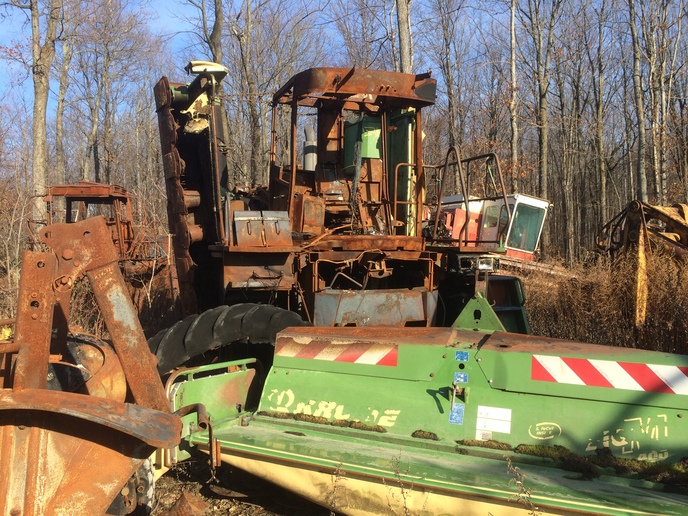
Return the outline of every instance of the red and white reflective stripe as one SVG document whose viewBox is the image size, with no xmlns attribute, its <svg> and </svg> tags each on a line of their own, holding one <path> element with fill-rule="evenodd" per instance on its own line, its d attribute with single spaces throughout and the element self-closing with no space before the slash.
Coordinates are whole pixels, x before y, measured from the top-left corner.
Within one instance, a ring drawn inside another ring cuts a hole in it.
<svg viewBox="0 0 688 516">
<path fill-rule="evenodd" d="M 643 364 L 590 359 L 537 355 L 533 355 L 532 360 L 531 379 L 540 381 L 641 391 L 688 395 L 688 367 L 650 364 Z"/>
<path fill-rule="evenodd" d="M 275 352 L 276 356 L 285 357 L 302 358 L 320 360 L 361 364 L 392 366 L 397 366 L 398 350 L 396 345 L 389 343 L 334 342 L 315 341 L 308 339 L 310 341 L 301 343 L 295 340 L 279 343 Z"/>
</svg>

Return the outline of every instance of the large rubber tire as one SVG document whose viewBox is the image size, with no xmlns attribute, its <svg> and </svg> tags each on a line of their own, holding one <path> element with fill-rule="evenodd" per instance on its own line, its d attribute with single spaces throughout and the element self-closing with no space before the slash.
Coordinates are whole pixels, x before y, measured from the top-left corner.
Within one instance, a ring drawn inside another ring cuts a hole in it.
<svg viewBox="0 0 688 516">
<path fill-rule="evenodd" d="M 252 344 L 270 343 L 274 346 L 277 333 L 290 326 L 300 326 L 308 324 L 296 313 L 269 305 L 245 304 L 216 307 L 197 315 L 191 315 L 151 337 L 148 341 L 151 352 L 156 355 L 158 362 L 158 370 L 161 376 L 184 364 L 193 358 L 212 350 L 237 342 L 246 342 Z"/>
</svg>

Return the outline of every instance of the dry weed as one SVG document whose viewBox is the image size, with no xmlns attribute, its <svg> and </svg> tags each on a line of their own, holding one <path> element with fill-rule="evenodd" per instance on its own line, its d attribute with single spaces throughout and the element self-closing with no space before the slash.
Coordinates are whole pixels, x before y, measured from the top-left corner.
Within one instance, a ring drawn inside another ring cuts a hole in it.
<svg viewBox="0 0 688 516">
<path fill-rule="evenodd" d="M 631 347 L 668 352 L 688 354 L 688 292 L 682 286 L 688 278 L 688 263 L 675 261 L 669 256 L 657 252 L 648 256 L 648 285 L 647 318 L 642 328 L 636 330 L 634 326 L 635 266 L 630 259 L 619 259 L 612 264 L 607 261 L 601 261 L 593 265 L 578 265 L 570 269 L 571 276 L 554 276 L 544 273 L 534 273 L 525 278 L 527 301 L 526 306 L 533 334 L 607 345 Z"/>
</svg>

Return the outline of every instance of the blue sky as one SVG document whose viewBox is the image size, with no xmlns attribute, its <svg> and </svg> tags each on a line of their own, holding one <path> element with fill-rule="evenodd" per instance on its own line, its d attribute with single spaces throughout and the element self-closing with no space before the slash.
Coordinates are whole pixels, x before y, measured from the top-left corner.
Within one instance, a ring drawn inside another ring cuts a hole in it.
<svg viewBox="0 0 688 516">
<path fill-rule="evenodd" d="M 169 37 L 173 52 L 181 54 L 187 36 L 183 33 L 188 28 L 181 16 L 185 14 L 193 14 L 193 10 L 185 0 L 150 0 L 148 10 L 151 14 L 148 18 L 149 26 L 152 32 L 161 34 Z M 0 11 L 0 46 L 9 47 L 30 39 L 30 27 L 24 14 L 19 9 L 10 9 L 6 11 Z M 0 61 L 4 73 L 0 73 L 0 94 L 3 98 L 13 95 L 24 95 L 30 104 L 31 80 L 21 66 L 4 61 Z M 176 63 L 175 57 L 171 56 L 171 67 L 181 75 L 181 70 L 186 63 Z M 31 57 L 26 55 L 27 60 Z"/>
</svg>

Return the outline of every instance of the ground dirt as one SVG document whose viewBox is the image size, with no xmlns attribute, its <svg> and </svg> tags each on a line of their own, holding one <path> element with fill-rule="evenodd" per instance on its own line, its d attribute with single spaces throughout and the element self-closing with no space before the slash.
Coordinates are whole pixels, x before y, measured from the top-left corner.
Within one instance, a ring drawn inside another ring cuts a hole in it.
<svg viewBox="0 0 688 516">
<path fill-rule="evenodd" d="M 199 454 L 179 464 L 156 481 L 156 498 L 151 516 L 204 515 L 277 516 L 335 516 L 330 510 L 312 503 L 256 477 L 224 465 L 216 470 L 214 480 L 209 467 L 207 455 Z M 189 505 L 193 507 L 194 511 L 189 511 Z M 179 500 L 185 495 L 185 500 Z"/>
</svg>

